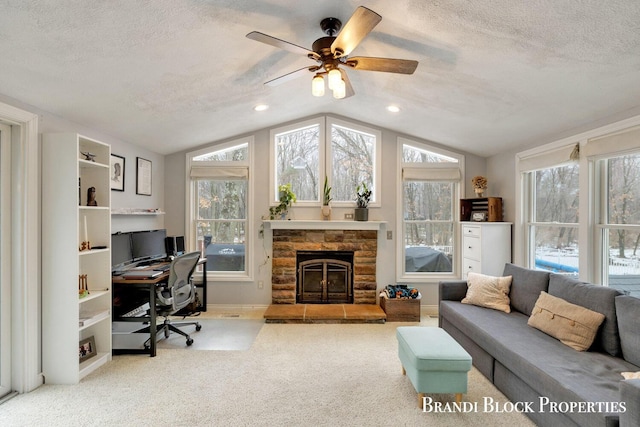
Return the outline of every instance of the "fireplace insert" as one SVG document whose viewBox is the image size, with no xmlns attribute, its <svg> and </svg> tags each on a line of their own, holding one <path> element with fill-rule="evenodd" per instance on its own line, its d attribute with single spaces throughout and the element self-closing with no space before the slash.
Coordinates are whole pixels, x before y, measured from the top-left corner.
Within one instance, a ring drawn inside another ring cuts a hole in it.
<svg viewBox="0 0 640 427">
<path fill-rule="evenodd" d="M 296 255 L 296 269 L 297 273 L 296 298 L 296 303 L 353 303 L 353 251 L 298 251 Z"/>
</svg>

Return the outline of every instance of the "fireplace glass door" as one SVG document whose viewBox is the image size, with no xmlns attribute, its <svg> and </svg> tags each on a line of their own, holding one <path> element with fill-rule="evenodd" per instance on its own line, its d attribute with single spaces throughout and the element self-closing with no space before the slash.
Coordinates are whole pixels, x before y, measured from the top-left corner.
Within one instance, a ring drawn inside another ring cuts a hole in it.
<svg viewBox="0 0 640 427">
<path fill-rule="evenodd" d="M 351 263 L 334 259 L 315 259 L 306 261 L 300 262 L 298 266 L 298 290 L 297 301 L 300 303 L 349 303 L 353 302 L 351 281 L 352 279 L 352 268 Z"/>
</svg>

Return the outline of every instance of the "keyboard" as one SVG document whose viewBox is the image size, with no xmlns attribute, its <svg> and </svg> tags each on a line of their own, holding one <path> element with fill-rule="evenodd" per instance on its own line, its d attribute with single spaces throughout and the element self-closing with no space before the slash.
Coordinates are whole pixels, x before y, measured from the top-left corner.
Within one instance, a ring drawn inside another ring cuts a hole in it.
<svg viewBox="0 0 640 427">
<path fill-rule="evenodd" d="M 154 267 L 154 270 L 161 271 L 166 271 L 170 270 L 171 265 L 169 264 L 165 264 L 165 265 Z"/>
<path fill-rule="evenodd" d="M 122 315 L 121 317 L 137 317 L 146 316 L 148 311 L 150 308 L 149 303 L 146 303 Z"/>
</svg>

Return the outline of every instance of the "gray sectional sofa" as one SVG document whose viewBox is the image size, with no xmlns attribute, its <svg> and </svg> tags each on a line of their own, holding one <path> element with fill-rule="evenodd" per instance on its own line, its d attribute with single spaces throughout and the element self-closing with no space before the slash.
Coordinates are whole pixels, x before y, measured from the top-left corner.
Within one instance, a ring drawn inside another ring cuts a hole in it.
<svg viewBox="0 0 640 427">
<path fill-rule="evenodd" d="M 441 282 L 439 286 L 439 325 L 463 346 L 472 357 L 474 366 L 513 402 L 523 402 L 520 407 L 526 409 L 526 415 L 540 426 L 607 426 L 640 427 L 640 379 L 625 380 L 620 372 L 640 372 L 640 299 L 623 295 L 611 288 L 584 283 L 558 274 L 526 269 L 507 263 L 503 276 L 512 275 L 510 294 L 511 313 L 461 303 L 467 292 L 467 281 Z M 527 322 L 541 291 L 606 315 L 593 344 L 588 351 L 577 351 L 539 330 L 529 326 Z"/>
</svg>

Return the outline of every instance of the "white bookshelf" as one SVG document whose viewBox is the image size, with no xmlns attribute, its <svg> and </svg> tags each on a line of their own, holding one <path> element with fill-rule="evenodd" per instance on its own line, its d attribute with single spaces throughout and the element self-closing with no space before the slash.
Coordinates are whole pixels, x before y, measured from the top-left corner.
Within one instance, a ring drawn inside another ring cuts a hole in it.
<svg viewBox="0 0 640 427">
<path fill-rule="evenodd" d="M 42 182 L 42 232 L 43 334 L 43 370 L 46 384 L 74 384 L 99 367 L 111 360 L 112 349 L 111 326 L 111 255 L 110 251 L 111 221 L 110 194 L 110 145 L 72 133 L 56 133 L 43 135 Z M 79 363 L 79 342 L 93 336 L 98 354 Z M 89 294 L 81 298 L 78 291 L 79 275 L 87 274 Z M 88 187 L 95 187 L 97 206 L 86 206 Z M 92 250 L 80 250 L 81 244 L 85 239 L 85 225 Z M 85 159 L 81 152 L 89 152 L 95 155 L 93 161 Z"/>
</svg>

